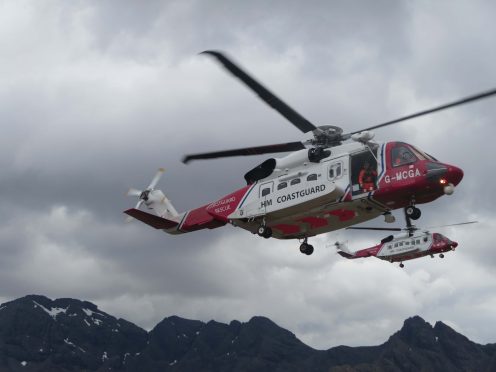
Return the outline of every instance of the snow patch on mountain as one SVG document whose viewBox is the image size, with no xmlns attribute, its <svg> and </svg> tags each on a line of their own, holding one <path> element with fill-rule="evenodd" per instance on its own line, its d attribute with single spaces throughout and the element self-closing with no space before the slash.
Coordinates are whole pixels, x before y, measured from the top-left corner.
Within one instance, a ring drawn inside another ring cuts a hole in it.
<svg viewBox="0 0 496 372">
<path fill-rule="evenodd" d="M 106 315 L 98 312 L 96 312 L 86 308 L 83 308 L 82 310 L 87 316 L 92 317 L 94 313 L 95 314 L 103 317 L 106 317 Z"/>
<path fill-rule="evenodd" d="M 63 313 L 65 314 L 69 306 L 66 308 L 60 308 L 56 307 L 54 308 L 48 309 L 42 305 L 37 302 L 33 300 L 32 300 L 35 308 L 39 307 L 40 308 L 53 318 L 55 321 L 58 314 Z"/>
</svg>

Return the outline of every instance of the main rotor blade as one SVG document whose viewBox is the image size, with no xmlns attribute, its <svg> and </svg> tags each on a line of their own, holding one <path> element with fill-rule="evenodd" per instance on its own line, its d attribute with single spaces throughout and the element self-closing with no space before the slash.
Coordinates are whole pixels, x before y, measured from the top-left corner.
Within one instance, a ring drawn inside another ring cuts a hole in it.
<svg viewBox="0 0 496 372">
<path fill-rule="evenodd" d="M 450 224 L 446 225 L 430 226 L 426 228 L 441 228 L 454 226 L 463 225 L 478 223 L 478 221 L 471 221 L 467 222 L 465 222 Z"/>
<path fill-rule="evenodd" d="M 450 103 L 446 104 L 422 111 L 409 115 L 390 121 L 367 128 L 352 132 L 342 136 L 348 138 L 353 134 L 375 129 L 383 127 L 404 121 L 436 112 L 450 108 L 468 103 L 489 97 L 496 94 L 496 88 L 491 90 L 487 91 L 466 97 Z"/>
<path fill-rule="evenodd" d="M 366 230 L 383 231 L 402 231 L 402 229 L 400 228 L 389 228 L 371 227 L 347 227 L 346 229 L 362 230 Z"/>
<path fill-rule="evenodd" d="M 226 69 L 239 79 L 258 95 L 263 100 L 270 106 L 277 111 L 305 134 L 318 128 L 283 101 L 248 74 L 222 53 L 217 51 L 213 51 L 207 50 L 199 54 L 208 54 L 215 57 Z"/>
<path fill-rule="evenodd" d="M 225 157 L 257 155 L 269 153 L 273 153 L 294 151 L 301 150 L 307 148 L 300 142 L 289 142 L 291 143 L 286 143 L 244 148 L 205 153 L 193 154 L 184 156 L 183 163 L 187 163 L 192 160 L 203 159 L 209 159 Z"/>
</svg>

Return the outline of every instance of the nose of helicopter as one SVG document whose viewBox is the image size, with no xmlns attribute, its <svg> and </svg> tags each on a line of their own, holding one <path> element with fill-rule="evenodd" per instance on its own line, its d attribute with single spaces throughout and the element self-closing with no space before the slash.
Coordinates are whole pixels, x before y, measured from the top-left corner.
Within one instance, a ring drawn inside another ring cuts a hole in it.
<svg viewBox="0 0 496 372">
<path fill-rule="evenodd" d="M 448 169 L 447 176 L 449 182 L 456 186 L 460 183 L 462 179 L 464 174 L 462 169 L 455 166 L 449 165 L 447 165 Z"/>
<path fill-rule="evenodd" d="M 452 241 L 451 244 L 450 243 L 452 249 L 456 248 L 458 245 L 458 243 L 454 241 Z"/>
</svg>

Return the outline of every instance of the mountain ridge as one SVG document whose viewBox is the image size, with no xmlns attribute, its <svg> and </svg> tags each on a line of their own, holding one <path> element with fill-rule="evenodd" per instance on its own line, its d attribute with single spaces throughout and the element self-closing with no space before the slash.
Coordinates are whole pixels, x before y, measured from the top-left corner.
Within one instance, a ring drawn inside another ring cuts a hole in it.
<svg viewBox="0 0 496 372">
<path fill-rule="evenodd" d="M 44 371 L 104 370 L 139 371 L 330 371 L 496 371 L 496 344 L 481 345 L 473 342 L 440 321 L 433 326 L 418 316 L 406 319 L 402 328 L 381 345 L 356 347 L 340 346 L 324 350 L 316 350 L 300 341 L 293 333 L 281 327 L 266 317 L 255 316 L 245 323 L 234 320 L 227 324 L 214 321 L 205 322 L 181 318 L 176 315 L 165 318 L 148 332 L 128 321 L 106 313 L 90 302 L 67 298 L 52 300 L 42 295 L 29 295 L 0 305 L 0 371 Z"/>
</svg>

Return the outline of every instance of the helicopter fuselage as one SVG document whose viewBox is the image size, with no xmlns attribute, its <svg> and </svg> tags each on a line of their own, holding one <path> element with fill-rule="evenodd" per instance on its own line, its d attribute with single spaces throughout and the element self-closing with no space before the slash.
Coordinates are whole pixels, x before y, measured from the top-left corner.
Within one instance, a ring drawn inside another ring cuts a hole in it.
<svg viewBox="0 0 496 372">
<path fill-rule="evenodd" d="M 463 177 L 463 173 L 460 168 L 440 162 L 413 146 L 402 142 L 372 143 L 350 142 L 331 148 L 326 157 L 311 162 L 308 149 L 296 151 L 282 158 L 271 158 L 246 174 L 248 185 L 211 203 L 181 214 L 167 224 L 155 223 L 155 227 L 175 235 L 206 228 L 210 229 L 230 224 L 255 233 L 261 225 L 270 227 L 272 237 L 280 239 L 301 239 L 336 230 L 367 221 L 396 209 L 430 202 L 446 194 L 451 194 Z M 141 217 L 133 216 L 151 225 Z"/>
<path fill-rule="evenodd" d="M 463 172 L 459 168 L 439 162 L 430 156 L 410 145 L 399 142 L 389 142 L 381 144 L 350 143 L 332 148 L 330 155 L 316 163 L 309 162 L 306 150 L 301 150 L 277 161 L 271 175 L 255 182 L 245 193 L 231 212 L 225 213 L 213 207 L 213 214 L 225 218 L 231 223 L 254 232 L 262 219 L 272 230 L 273 236 L 280 239 L 303 238 L 339 229 L 369 220 L 392 210 L 418 204 L 427 203 L 452 192 L 454 187 L 462 180 Z M 359 177 L 365 163 L 369 163 L 373 181 L 366 186 Z M 230 199 L 235 203 L 236 196 L 231 194 Z"/>
<path fill-rule="evenodd" d="M 370 257 L 374 257 L 391 262 L 401 262 L 429 255 L 432 256 L 438 254 L 444 257 L 443 253 L 454 250 L 458 246 L 457 242 L 452 241 L 445 236 L 439 233 L 433 233 L 426 231 L 419 231 L 412 234 L 405 233 L 393 236 L 377 245 L 372 247 L 352 252 L 348 251 L 346 247 L 337 242 L 338 253 L 345 258 L 352 259 Z"/>
</svg>

